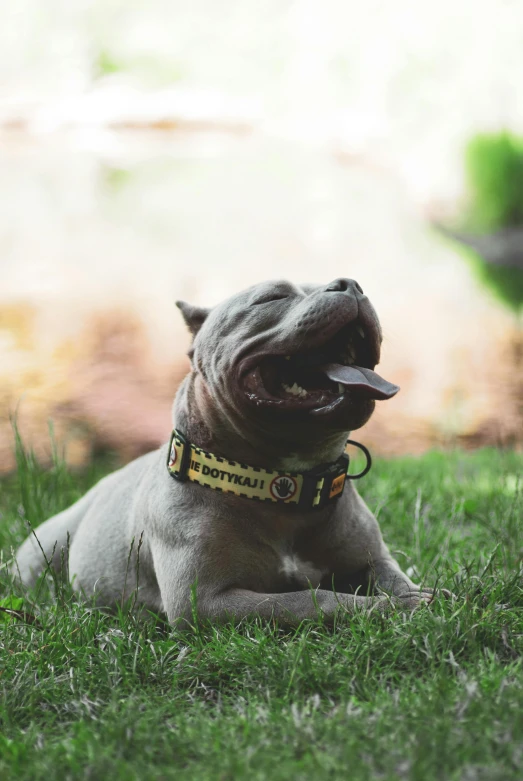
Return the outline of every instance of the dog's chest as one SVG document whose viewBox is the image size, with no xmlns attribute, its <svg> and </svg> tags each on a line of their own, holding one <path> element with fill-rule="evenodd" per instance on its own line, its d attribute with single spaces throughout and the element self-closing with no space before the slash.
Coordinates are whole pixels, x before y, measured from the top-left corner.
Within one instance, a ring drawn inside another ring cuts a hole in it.
<svg viewBox="0 0 523 781">
<path fill-rule="evenodd" d="M 281 556 L 280 573 L 289 581 L 303 588 L 311 586 L 317 588 L 320 584 L 322 577 L 327 574 L 327 570 L 321 569 L 311 562 L 301 559 L 296 553 Z"/>
</svg>

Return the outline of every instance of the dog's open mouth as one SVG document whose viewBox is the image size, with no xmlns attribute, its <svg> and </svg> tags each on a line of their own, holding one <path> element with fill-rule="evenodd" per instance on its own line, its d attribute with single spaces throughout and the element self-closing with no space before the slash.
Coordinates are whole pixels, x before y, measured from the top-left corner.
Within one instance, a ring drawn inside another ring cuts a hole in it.
<svg viewBox="0 0 523 781">
<path fill-rule="evenodd" d="M 265 355 L 260 358 L 260 362 L 250 368 L 243 377 L 243 389 L 250 401 L 259 406 L 267 406 L 289 411 L 300 411 L 319 414 L 327 413 L 345 404 L 366 399 L 389 399 L 398 392 L 399 387 L 380 377 L 373 369 L 379 359 L 379 344 L 375 334 L 366 331 L 361 321 L 354 321 L 346 325 L 324 344 L 316 348 L 287 355 Z"/>
</svg>

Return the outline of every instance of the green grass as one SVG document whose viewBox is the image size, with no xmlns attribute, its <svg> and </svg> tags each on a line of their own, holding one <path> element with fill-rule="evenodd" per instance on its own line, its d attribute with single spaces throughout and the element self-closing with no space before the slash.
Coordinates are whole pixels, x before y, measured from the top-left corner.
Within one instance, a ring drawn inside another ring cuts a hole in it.
<svg viewBox="0 0 523 781">
<path fill-rule="evenodd" d="M 0 625 L 0 779 L 140 779 L 388 779 L 498 781 L 523 778 L 523 682 L 522 495 L 518 476 L 523 474 L 523 456 L 491 450 L 471 454 L 455 453 L 377 462 L 359 489 L 378 516 L 385 536 L 404 568 L 415 567 L 423 580 L 453 589 L 456 602 L 441 602 L 408 616 L 359 615 L 330 629 L 311 621 L 292 631 L 252 620 L 238 628 L 201 626 L 185 631 L 170 629 L 158 618 L 138 622 L 126 609 L 112 617 L 75 601 L 67 588 L 44 590 L 33 603 L 26 597 L 24 609 L 34 614 L 39 626 L 12 619 Z M 60 463 L 45 472 L 19 447 L 19 472 L 0 484 L 0 546 L 5 554 L 26 535 L 26 518 L 35 524 L 77 498 L 109 465 L 94 468 L 88 474 L 72 476 Z M 0 582 L 0 598 L 14 592 L 3 573 Z"/>
</svg>

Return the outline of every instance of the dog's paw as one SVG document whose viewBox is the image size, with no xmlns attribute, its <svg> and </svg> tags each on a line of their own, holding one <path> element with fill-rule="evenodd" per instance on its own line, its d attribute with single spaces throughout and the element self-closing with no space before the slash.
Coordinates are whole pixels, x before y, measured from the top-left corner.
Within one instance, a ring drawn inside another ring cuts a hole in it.
<svg viewBox="0 0 523 781">
<path fill-rule="evenodd" d="M 425 605 L 431 605 L 434 601 L 442 598 L 447 599 L 455 599 L 456 597 L 449 590 L 445 589 L 419 588 L 419 590 L 407 592 L 394 596 L 393 600 L 398 608 L 410 611 L 415 610 Z"/>
<path fill-rule="evenodd" d="M 412 612 L 423 606 L 427 606 L 431 603 L 433 596 L 429 593 L 425 593 L 421 591 L 412 591 L 397 595 L 386 595 L 379 597 L 377 601 L 373 605 L 372 609 L 376 609 L 380 612 L 386 614 L 391 614 L 398 611 L 403 612 Z"/>
<path fill-rule="evenodd" d="M 439 598 L 443 598 L 447 600 L 455 600 L 456 596 L 449 590 L 444 588 L 435 589 L 429 588 L 423 588 L 419 590 L 424 594 L 431 596 L 431 601 Z"/>
<path fill-rule="evenodd" d="M 395 597 L 395 602 L 399 608 L 411 611 L 415 610 L 424 605 L 430 605 L 434 598 L 434 592 L 428 588 L 414 592 L 408 592 Z"/>
</svg>

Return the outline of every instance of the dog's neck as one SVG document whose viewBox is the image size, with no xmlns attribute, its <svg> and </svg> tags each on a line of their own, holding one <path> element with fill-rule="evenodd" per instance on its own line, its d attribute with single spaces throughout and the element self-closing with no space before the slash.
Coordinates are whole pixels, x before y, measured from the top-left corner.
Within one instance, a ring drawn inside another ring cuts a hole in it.
<svg viewBox="0 0 523 781">
<path fill-rule="evenodd" d="M 277 422 L 271 427 L 265 422 L 247 427 L 243 415 L 228 408 L 226 415 L 215 400 L 210 398 L 208 390 L 196 373 L 192 372 L 185 379 L 176 397 L 173 412 L 174 426 L 185 434 L 187 439 L 203 449 L 253 466 L 268 467 L 285 471 L 306 471 L 321 464 L 335 461 L 343 451 L 350 432 L 304 431 L 302 425 L 293 436 L 282 430 L 281 423 Z"/>
</svg>

